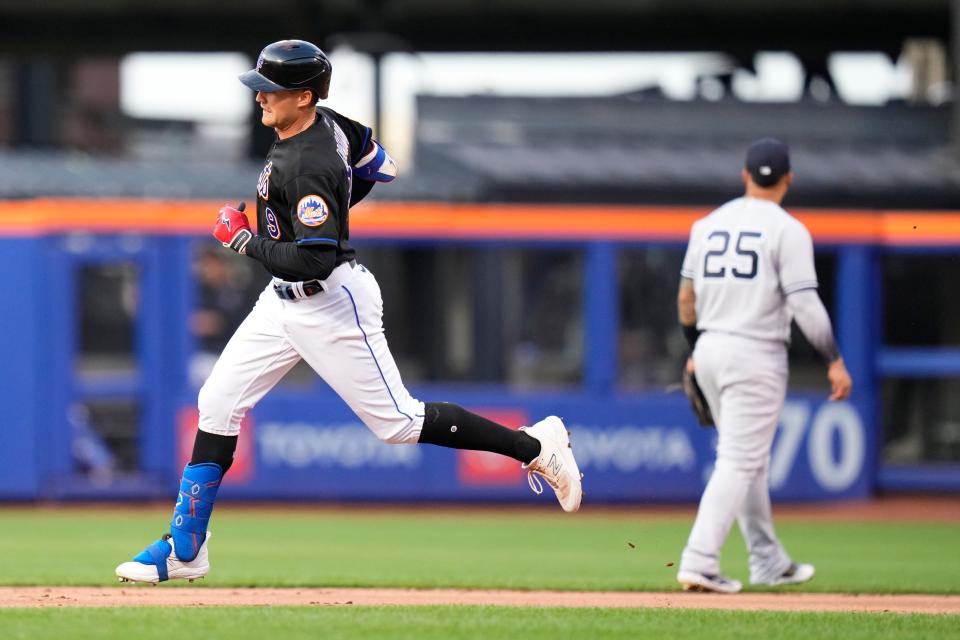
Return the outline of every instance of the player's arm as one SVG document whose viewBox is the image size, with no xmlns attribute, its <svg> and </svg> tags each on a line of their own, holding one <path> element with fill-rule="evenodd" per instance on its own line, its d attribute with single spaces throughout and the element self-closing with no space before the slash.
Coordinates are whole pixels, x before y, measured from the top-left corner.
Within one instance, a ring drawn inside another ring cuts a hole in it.
<svg viewBox="0 0 960 640">
<path fill-rule="evenodd" d="M 853 386 L 836 343 L 829 316 L 817 292 L 818 284 L 814 264 L 812 239 L 806 228 L 800 225 L 796 232 L 780 236 L 780 279 L 788 310 L 803 334 L 824 360 L 828 368 L 828 379 L 831 385 L 830 400 L 839 400 L 848 397 Z"/>
<path fill-rule="evenodd" d="M 681 376 L 683 389 L 699 424 L 704 427 L 715 426 L 716 422 L 710 409 L 709 405 L 696 377 L 694 363 L 692 355 L 701 332 L 697 327 L 696 300 L 691 262 L 696 259 L 695 249 L 688 248 L 681 274 L 680 284 L 677 298 L 678 318 L 682 331 L 690 350 L 690 355 L 686 358 L 685 369 Z M 695 247 L 692 239 L 689 247 Z"/>
<path fill-rule="evenodd" d="M 335 176 L 321 169 L 316 172 L 302 174 L 287 181 L 282 187 L 285 215 L 290 216 L 296 239 L 292 242 L 277 241 L 262 237 L 251 240 L 247 253 L 264 264 L 274 272 L 281 274 L 286 278 L 296 277 L 301 280 L 324 279 L 331 274 L 336 265 L 337 248 L 339 244 L 339 219 L 336 209 L 340 194 L 345 186 L 341 176 Z"/>
<path fill-rule="evenodd" d="M 354 184 L 352 189 L 350 206 L 352 206 L 368 195 L 376 183 L 385 183 L 393 181 L 398 176 L 398 168 L 396 163 L 379 143 L 371 138 L 365 144 L 364 151 L 353 167 Z"/>
<path fill-rule="evenodd" d="M 271 239 L 253 236 L 247 246 L 246 255 L 261 262 L 271 271 L 296 276 L 299 280 L 324 279 L 329 276 L 335 267 L 336 249 L 334 245 L 301 245 L 290 242 L 279 242 Z"/>
<path fill-rule="evenodd" d="M 242 204 L 236 208 L 226 205 L 219 211 L 213 234 L 226 247 L 255 259 L 266 265 L 270 270 L 292 275 L 304 280 L 325 278 L 332 272 L 336 258 L 335 245 L 313 245 L 301 246 L 295 243 L 279 242 L 253 235 Z"/>
<path fill-rule="evenodd" d="M 391 182 L 398 176 L 398 168 L 395 162 L 377 140 L 370 139 L 362 155 L 353 166 L 353 174 L 355 178 L 370 182 Z"/>
<path fill-rule="evenodd" d="M 828 365 L 841 357 L 835 340 L 830 319 L 826 310 L 815 288 L 796 291 L 787 296 L 787 306 L 794 320 L 806 338 Z"/>
<path fill-rule="evenodd" d="M 397 165 L 380 143 L 375 140 L 372 128 L 324 107 L 317 108 L 336 121 L 348 138 L 352 163 L 353 184 L 350 199 L 350 207 L 354 206 L 369 194 L 377 182 L 390 182 L 398 176 Z"/>
<path fill-rule="evenodd" d="M 298 228 L 298 238 L 296 242 L 281 242 L 253 235 L 246 215 L 243 211 L 243 203 L 236 209 L 227 205 L 220 209 L 213 234 L 226 247 L 257 260 L 266 266 L 270 271 L 301 280 L 326 279 L 335 267 L 337 240 L 337 229 L 326 202 L 331 201 L 328 183 L 320 176 L 302 176 L 290 181 L 285 189 L 288 200 L 298 204 L 313 199 L 324 206 L 318 210 L 304 210 L 302 217 L 297 211 L 291 213 L 302 221 Z M 310 195 L 298 200 L 290 200 L 290 195 L 298 193 L 298 189 L 305 189 Z"/>
<path fill-rule="evenodd" d="M 363 200 L 372 190 L 376 182 L 372 182 L 363 180 L 354 180 L 351 191 L 350 206 L 351 207 Z"/>
<path fill-rule="evenodd" d="M 678 317 L 683 334 L 688 343 L 691 353 L 701 332 L 697 327 L 697 319 L 695 307 L 695 294 L 692 279 L 685 277 L 681 277 L 677 299 Z"/>
<path fill-rule="evenodd" d="M 810 344 L 817 350 L 828 366 L 828 379 L 831 385 L 831 400 L 843 399 L 849 396 L 852 386 L 852 382 L 836 344 L 829 316 L 815 288 L 796 290 L 787 296 L 787 306 L 796 323 Z"/>
<path fill-rule="evenodd" d="M 677 300 L 679 322 L 684 336 L 692 353 L 700 333 L 697 327 L 696 302 L 694 287 L 694 279 L 699 262 L 699 234 L 698 230 L 699 224 L 695 223 L 692 227 L 687 249 L 681 268 L 681 277 Z"/>
</svg>

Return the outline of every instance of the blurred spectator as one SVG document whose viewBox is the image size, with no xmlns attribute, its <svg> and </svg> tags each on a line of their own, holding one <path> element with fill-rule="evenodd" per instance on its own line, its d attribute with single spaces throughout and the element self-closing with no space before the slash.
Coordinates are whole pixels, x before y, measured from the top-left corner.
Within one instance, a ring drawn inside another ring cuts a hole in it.
<svg viewBox="0 0 960 640">
<path fill-rule="evenodd" d="M 583 260 L 580 252 L 530 252 L 522 256 L 522 324 L 519 341 L 513 348 L 511 382 L 527 387 L 557 384 L 575 384 L 581 380 L 583 367 L 583 320 L 582 316 Z"/>
<path fill-rule="evenodd" d="M 194 266 L 194 272 L 197 279 L 197 293 L 196 306 L 190 319 L 191 331 L 196 340 L 196 350 L 191 361 L 189 375 L 191 383 L 195 388 L 201 386 L 231 336 L 252 307 L 267 278 L 265 272 L 256 271 L 235 256 L 215 246 L 199 248 Z"/>
<path fill-rule="evenodd" d="M 107 444 L 91 422 L 90 412 L 87 406 L 79 403 L 70 406 L 67 413 L 67 420 L 71 428 L 72 438 L 71 452 L 77 470 L 84 474 L 95 484 L 107 484 L 111 479 L 115 470 L 115 458 Z"/>
<path fill-rule="evenodd" d="M 676 285 L 683 255 L 679 249 L 646 248 L 624 250 L 619 263 L 621 308 L 620 363 L 619 382 L 624 387 L 632 390 L 654 387 L 664 388 L 678 382 L 682 365 L 686 352 L 686 346 L 676 326 L 676 315 L 673 309 L 676 296 Z"/>
</svg>

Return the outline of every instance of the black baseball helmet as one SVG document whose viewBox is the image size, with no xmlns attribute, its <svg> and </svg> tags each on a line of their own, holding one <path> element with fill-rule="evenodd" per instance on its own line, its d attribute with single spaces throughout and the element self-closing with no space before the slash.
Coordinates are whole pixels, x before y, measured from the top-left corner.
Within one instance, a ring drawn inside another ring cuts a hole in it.
<svg viewBox="0 0 960 640">
<path fill-rule="evenodd" d="M 264 48 L 258 58 L 256 67 L 240 75 L 239 80 L 254 91 L 271 92 L 300 89 L 313 89 L 320 99 L 326 99 L 328 95 L 332 69 L 330 61 L 324 52 L 318 47 L 308 42 L 300 40 L 283 40 L 271 44 Z"/>
</svg>

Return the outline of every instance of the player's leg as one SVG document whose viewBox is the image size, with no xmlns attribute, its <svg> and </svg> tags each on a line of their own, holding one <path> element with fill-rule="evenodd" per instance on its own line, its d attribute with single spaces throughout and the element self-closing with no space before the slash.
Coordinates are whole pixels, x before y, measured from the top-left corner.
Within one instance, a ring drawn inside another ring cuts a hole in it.
<svg viewBox="0 0 960 640">
<path fill-rule="evenodd" d="M 724 577 L 720 568 L 720 551 L 728 535 L 737 511 L 737 505 L 743 501 L 750 481 L 750 473 L 718 458 L 712 474 L 702 494 L 694 524 L 682 554 L 677 578 L 685 588 L 737 593 L 742 587 L 741 582 Z"/>
<path fill-rule="evenodd" d="M 374 276 L 365 267 L 357 266 L 331 291 L 296 302 L 299 321 L 288 323 L 290 339 L 303 358 L 351 408 L 379 439 L 392 443 L 422 443 L 425 430 L 429 441 L 445 439 L 436 432 L 449 431 L 454 424 L 458 428 L 443 441 L 444 445 L 495 451 L 527 463 L 539 454 L 539 443 L 525 433 L 512 430 L 465 411 L 455 405 L 436 403 L 425 404 L 412 397 L 405 386 L 387 343 L 382 322 L 382 298 Z M 322 317 L 323 327 L 316 319 Z"/>
<path fill-rule="evenodd" d="M 281 325 L 282 311 L 281 302 L 269 285 L 261 295 L 256 306 L 230 339 L 198 395 L 199 422 L 191 459 L 184 470 L 181 495 L 185 496 L 195 486 L 217 486 L 231 465 L 243 419 L 248 411 L 273 388 L 301 358 L 286 339 Z M 197 553 L 205 535 L 215 496 L 214 491 L 209 500 L 179 501 L 171 526 L 171 531 L 181 559 L 188 560 Z"/>
<path fill-rule="evenodd" d="M 815 572 L 813 565 L 794 563 L 777 537 L 774 529 L 769 489 L 769 456 L 762 469 L 754 478 L 750 486 L 737 519 L 749 553 L 750 577 L 751 584 L 764 585 L 798 584 L 810 580 Z M 777 406 L 782 407 L 786 386 L 786 371 L 784 371 L 784 394 Z"/>
<path fill-rule="evenodd" d="M 543 474 L 551 485 L 560 484 L 565 495 L 561 502 L 566 510 L 577 510 L 580 497 L 580 476 L 570 449 L 568 435 L 559 418 L 552 417 L 522 431 L 510 429 L 450 403 L 423 403 L 412 397 L 404 385 L 387 343 L 382 322 L 382 299 L 374 275 L 360 265 L 341 282 L 342 286 L 299 302 L 302 320 L 290 334 L 296 348 L 314 369 L 353 410 L 378 438 L 388 443 L 426 443 L 455 448 L 489 451 L 515 458 L 539 474 L 542 466 L 550 476 Z M 326 327 L 314 326 L 313 318 L 323 314 Z"/>
<path fill-rule="evenodd" d="M 317 374 L 344 400 L 363 422 L 382 440 L 392 443 L 412 443 L 417 441 L 424 421 L 424 404 L 411 396 L 403 384 L 385 341 L 380 316 L 379 290 L 371 291 L 371 284 L 360 276 L 364 273 L 359 266 L 345 272 L 341 264 L 327 280 L 336 279 L 336 285 L 321 294 L 291 302 L 287 325 L 287 332 L 292 345 Z"/>
<path fill-rule="evenodd" d="M 269 286 L 261 296 L 256 306 L 237 330 L 225 348 L 199 394 L 199 426 L 190 462 L 185 466 L 169 532 L 132 560 L 117 567 L 117 576 L 126 580 L 156 582 L 176 578 L 191 579 L 205 575 L 209 569 L 206 540 L 210 536 L 207 527 L 222 478 L 231 465 L 242 418 L 301 358 L 285 339 L 279 323 L 279 300 Z"/>
<path fill-rule="evenodd" d="M 724 513 L 718 510 L 719 503 L 737 497 L 729 495 L 738 487 L 737 482 L 724 482 L 716 465 L 701 497 L 694 525 L 682 554 L 677 576 L 678 580 L 687 588 L 712 586 L 713 590 L 739 591 L 741 585 L 735 581 L 727 579 L 721 574 L 718 554 L 712 553 L 711 549 L 720 547 L 727 535 L 723 525 Z M 721 424 L 728 423 L 724 418 L 725 402 L 721 391 L 727 355 L 713 336 L 703 335 L 693 355 L 697 378 L 719 430 Z"/>
<path fill-rule="evenodd" d="M 418 442 L 457 449 L 487 451 L 513 458 L 521 463 L 528 464 L 540 454 L 541 447 L 540 442 L 523 431 L 519 431 L 508 428 L 469 411 L 456 404 L 444 402 L 427 402 L 425 406 L 425 416 Z"/>
<path fill-rule="evenodd" d="M 743 362 L 743 354 L 752 348 L 728 337 L 705 336 L 703 344 L 698 343 L 695 364 L 698 378 L 717 421 L 718 435 L 717 462 L 700 501 L 697 516 L 681 558 L 678 580 L 687 587 L 732 592 L 740 591 L 741 583 L 723 577 L 720 571 L 720 550 L 755 478 L 763 467 L 776 424 L 777 414 L 770 407 L 779 408 L 778 404 L 769 402 L 777 387 L 768 358 L 759 357 L 749 363 Z"/>
<path fill-rule="evenodd" d="M 777 538 L 774 530 L 768 484 L 768 473 L 769 463 L 753 479 L 749 486 L 740 511 L 736 517 L 749 553 L 750 579 L 752 584 L 766 583 L 788 570 L 792 561 Z"/>
<path fill-rule="evenodd" d="M 749 552 L 750 580 L 752 584 L 766 583 L 788 571 L 793 563 L 777 538 L 774 530 L 769 490 L 769 450 L 760 471 L 753 477 L 737 517 L 738 523 Z M 770 400 L 778 409 L 778 418 L 785 399 L 788 374 L 786 362 L 782 362 L 781 376 L 782 385 L 770 389 Z"/>
<path fill-rule="evenodd" d="M 488 420 L 451 403 L 425 403 L 426 416 L 418 442 L 452 448 L 489 451 L 510 457 L 522 462 L 527 471 L 531 489 L 538 494 L 542 493 L 542 486 L 535 476 L 541 476 L 554 490 L 564 510 L 570 512 L 578 510 L 582 496 L 581 475 L 575 460 L 567 431 L 561 419 L 555 416 L 550 416 L 531 426 L 515 431 Z"/>
</svg>

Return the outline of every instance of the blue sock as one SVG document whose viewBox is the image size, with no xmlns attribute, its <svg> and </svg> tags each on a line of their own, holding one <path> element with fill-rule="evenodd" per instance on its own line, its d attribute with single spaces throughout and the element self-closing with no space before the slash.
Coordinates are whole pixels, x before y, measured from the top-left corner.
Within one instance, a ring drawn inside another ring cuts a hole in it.
<svg viewBox="0 0 960 640">
<path fill-rule="evenodd" d="M 171 534 L 173 538 L 175 552 L 180 561 L 190 561 L 195 559 L 206 537 L 207 528 L 223 473 L 220 465 L 210 462 L 195 464 L 187 464 L 184 469 L 177 501 L 171 524 Z"/>
</svg>

